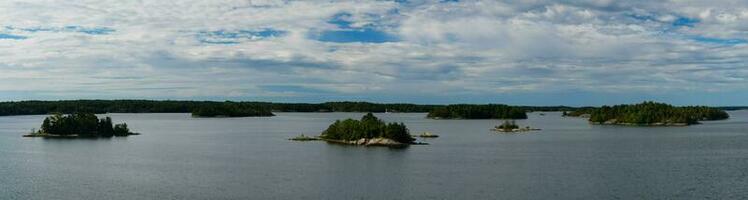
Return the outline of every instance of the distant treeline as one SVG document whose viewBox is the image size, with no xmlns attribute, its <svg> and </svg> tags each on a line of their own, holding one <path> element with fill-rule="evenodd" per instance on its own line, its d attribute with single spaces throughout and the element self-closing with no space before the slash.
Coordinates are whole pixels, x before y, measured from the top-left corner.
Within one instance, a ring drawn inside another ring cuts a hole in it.
<svg viewBox="0 0 748 200">
<path fill-rule="evenodd" d="M 423 105 L 413 104 L 393 103 L 395 104 L 387 103 L 354 102 L 328 102 L 319 104 L 305 103 L 257 103 L 269 107 L 274 111 L 287 112 L 372 112 L 376 113 L 389 112 L 406 112 L 410 113 L 421 112 L 428 112 L 441 105 Z"/>
<path fill-rule="evenodd" d="M 266 107 L 250 103 L 239 103 L 228 102 L 224 103 L 208 104 L 193 108 L 191 113 L 193 117 L 248 117 L 271 116 L 275 115 Z"/>
<path fill-rule="evenodd" d="M 730 106 L 726 107 L 716 107 L 719 109 L 727 111 L 744 110 L 748 110 L 748 107 L 746 106 Z"/>
<path fill-rule="evenodd" d="M 272 116 L 272 112 L 398 112 L 429 112 L 439 105 L 393 104 L 383 104 L 364 102 L 331 102 L 315 104 L 309 103 L 280 103 L 258 102 L 238 102 L 190 101 L 164 101 L 142 100 L 64 100 L 62 101 L 34 101 L 0 102 L 0 116 L 19 115 L 38 115 L 56 113 L 66 113 L 70 114 L 80 112 L 101 114 L 102 113 L 192 113 L 196 116 L 210 117 L 215 116 Z"/>
<path fill-rule="evenodd" d="M 428 118 L 439 119 L 527 119 L 526 110 L 522 108 L 499 104 L 478 105 L 460 104 L 452 105 L 438 107 L 431 111 L 427 116 Z"/>
<path fill-rule="evenodd" d="M 467 104 L 449 105 L 426 105 L 394 103 L 346 102 L 304 103 L 239 102 L 191 101 L 182 101 L 124 100 L 65 100 L 63 101 L 34 101 L 0 102 L 0 116 L 17 115 L 38 115 L 56 113 L 65 113 L 70 114 L 79 112 L 94 113 L 192 113 L 196 116 L 272 116 L 272 112 L 372 112 L 376 113 L 385 112 L 437 112 L 432 115 L 444 118 L 492 118 L 496 117 L 523 118 L 519 111 L 525 112 L 540 111 L 565 111 L 569 112 L 587 108 L 579 108 L 563 106 L 513 106 L 499 105 L 496 111 L 497 104 L 493 105 L 471 105 Z M 722 109 L 739 109 L 743 107 L 725 107 Z"/>
<path fill-rule="evenodd" d="M 620 124 L 643 125 L 676 125 L 680 124 L 684 125 L 695 124 L 699 121 L 712 120 L 719 120 L 729 118 L 729 114 L 721 109 L 699 106 L 676 107 L 668 104 L 653 102 L 644 102 L 639 104 L 608 106 L 603 106 L 599 108 L 581 108 L 570 113 L 564 113 L 565 116 L 580 116 L 589 117 L 589 121 L 596 124 Z"/>
</svg>

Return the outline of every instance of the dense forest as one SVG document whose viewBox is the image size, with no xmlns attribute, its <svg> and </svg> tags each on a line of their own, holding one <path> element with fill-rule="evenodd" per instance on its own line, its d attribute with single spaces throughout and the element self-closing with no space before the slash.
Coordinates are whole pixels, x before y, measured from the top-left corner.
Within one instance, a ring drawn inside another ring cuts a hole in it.
<svg viewBox="0 0 748 200">
<path fill-rule="evenodd" d="M 68 100 L 64 101 L 31 101 L 9 102 L 0 102 L 0 116 L 19 115 L 36 115 L 56 113 L 66 113 L 87 112 L 100 114 L 105 113 L 192 113 L 198 116 L 271 116 L 271 111 L 282 112 L 427 112 L 433 109 L 437 105 L 395 104 L 381 104 L 365 102 L 330 102 L 317 104 L 303 103 L 279 103 L 257 102 L 223 102 L 201 101 L 162 101 L 140 100 Z M 230 110 L 235 108 L 240 110 L 236 112 Z"/>
<path fill-rule="evenodd" d="M 361 139 L 384 138 L 391 139 L 400 143 L 409 144 L 416 140 L 409 134 L 409 131 L 405 125 L 401 123 L 386 123 L 376 117 L 372 113 L 368 113 L 360 120 L 348 119 L 343 121 L 339 120 L 330 125 L 321 135 L 320 138 L 334 140 L 354 141 Z"/>
<path fill-rule="evenodd" d="M 439 105 L 396 104 L 361 102 L 293 103 L 245 102 L 186 101 L 176 101 L 168 100 L 164 101 L 142 100 L 64 100 L 62 101 L 34 101 L 0 102 L 0 116 L 19 115 L 39 115 L 55 113 L 64 113 L 69 114 L 79 112 L 83 112 L 100 114 L 105 113 L 194 113 L 198 116 L 271 116 L 271 112 L 372 112 L 376 113 L 385 112 L 431 112 L 434 118 L 463 118 L 468 119 L 491 118 L 495 117 L 514 119 L 525 118 L 520 112 L 547 111 L 566 111 L 569 115 L 589 113 L 590 106 L 579 108 L 563 106 L 524 106 L 488 105 L 474 105 L 464 104 L 444 106 L 446 105 Z M 730 110 L 742 109 L 746 107 L 722 107 L 721 109 Z M 224 108 L 239 108 L 239 112 L 229 111 Z"/>
<path fill-rule="evenodd" d="M 267 116 L 275 116 L 270 110 L 265 107 L 259 106 L 254 104 L 240 103 L 221 103 L 219 104 L 208 104 L 193 108 L 192 113 L 192 117 L 244 117 Z"/>
<path fill-rule="evenodd" d="M 686 125 L 695 124 L 699 121 L 710 120 L 719 120 L 729 118 L 729 114 L 723 110 L 701 106 L 676 107 L 668 104 L 653 102 L 644 102 L 639 104 L 628 105 L 605 106 L 598 108 L 592 108 L 580 109 L 574 112 L 568 113 L 568 116 L 584 116 L 589 117 L 590 122 L 598 124 L 623 124 L 646 125 L 668 125 L 681 124 Z"/>
<path fill-rule="evenodd" d="M 478 105 L 460 104 L 452 105 L 438 107 L 429 112 L 427 116 L 428 118 L 439 119 L 527 119 L 526 110 L 518 107 L 499 104 Z"/>
<path fill-rule="evenodd" d="M 80 137 L 111 137 L 115 136 L 120 137 L 132 135 L 134 134 L 129 129 L 126 123 L 118 124 L 113 125 L 111 117 L 107 117 L 100 119 L 95 115 L 90 113 L 76 113 L 67 115 L 57 114 L 46 118 L 43 122 L 38 132 L 32 134 L 40 136 L 54 135 L 61 136 L 76 135 Z"/>
<path fill-rule="evenodd" d="M 282 103 L 272 103 L 272 110 L 284 112 L 372 112 L 376 113 L 389 112 L 427 112 L 438 106 L 436 105 L 399 104 L 385 104 L 365 102 L 325 102 L 327 103 L 315 104 Z"/>
<path fill-rule="evenodd" d="M 64 113 L 68 114 L 80 112 L 94 113 L 98 114 L 105 113 L 190 113 L 194 109 L 206 105 L 224 103 L 222 102 L 183 101 L 160 101 L 138 100 L 71 100 L 67 101 L 35 101 L 3 102 L 0 103 L 0 116 L 15 115 L 36 115 L 56 113 Z"/>
</svg>

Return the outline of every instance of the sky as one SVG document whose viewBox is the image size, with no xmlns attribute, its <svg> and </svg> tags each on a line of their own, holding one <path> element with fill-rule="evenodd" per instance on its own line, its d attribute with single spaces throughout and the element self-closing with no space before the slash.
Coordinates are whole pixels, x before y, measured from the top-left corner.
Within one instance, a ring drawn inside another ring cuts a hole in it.
<svg viewBox="0 0 748 200">
<path fill-rule="evenodd" d="M 576 106 L 633 103 L 650 100 L 682 105 L 748 105 L 748 2 L 735 0 L 694 1 L 608 0 L 501 0 L 481 1 L 459 0 L 332 1 L 210 0 L 2 0 L 0 4 L 0 101 L 76 99 L 142 99 L 213 100 L 294 102 L 359 101 L 439 104 L 460 103 L 502 103 L 516 105 L 565 105 Z"/>
</svg>

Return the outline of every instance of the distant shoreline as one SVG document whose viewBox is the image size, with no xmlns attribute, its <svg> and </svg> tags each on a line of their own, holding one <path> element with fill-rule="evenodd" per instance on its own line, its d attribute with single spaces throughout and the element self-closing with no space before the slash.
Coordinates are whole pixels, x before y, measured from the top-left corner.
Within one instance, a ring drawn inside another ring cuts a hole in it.
<svg viewBox="0 0 748 200">
<path fill-rule="evenodd" d="M 110 113 L 192 113 L 203 108 L 220 108 L 227 105 L 247 108 L 247 112 L 237 114 L 243 117 L 254 116 L 270 116 L 270 112 L 292 112 L 315 113 L 340 112 L 383 113 L 429 113 L 435 109 L 450 106 L 445 104 L 382 103 L 360 102 L 347 101 L 318 103 L 282 103 L 245 101 L 239 102 L 227 101 L 223 102 L 215 101 L 185 101 L 163 100 L 72 100 L 46 101 L 29 100 L 25 101 L 10 101 L 0 102 L 0 116 L 37 115 L 45 115 L 55 113 L 62 113 L 69 114 L 77 112 L 87 112 L 99 114 Z M 507 106 L 529 112 L 573 111 L 597 107 L 549 106 L 527 106 L 507 105 Z M 713 108 L 729 111 L 740 110 L 748 110 L 748 106 L 722 106 Z M 478 107 L 492 104 L 449 104 L 453 105 L 460 105 L 472 107 Z M 224 114 L 219 111 L 217 115 Z"/>
</svg>

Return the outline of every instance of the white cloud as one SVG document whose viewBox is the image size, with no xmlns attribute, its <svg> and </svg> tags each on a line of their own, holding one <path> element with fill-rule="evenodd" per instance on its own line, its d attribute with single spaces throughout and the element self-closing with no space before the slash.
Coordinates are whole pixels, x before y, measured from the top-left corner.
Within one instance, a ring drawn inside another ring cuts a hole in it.
<svg viewBox="0 0 748 200">
<path fill-rule="evenodd" d="M 596 92 L 644 93 L 662 91 L 746 91 L 748 84 L 745 56 L 748 25 L 748 4 L 738 1 L 705 2 L 699 1 L 650 2 L 646 1 L 466 1 L 443 3 L 427 1 L 404 3 L 385 1 L 276 1 L 240 0 L 208 1 L 186 0 L 179 1 L 53 0 L 9 0 L 0 2 L 0 34 L 21 35 L 28 39 L 0 39 L 0 91 L 23 91 L 64 98 L 189 98 L 208 97 L 280 99 L 303 95 L 316 96 L 315 91 L 329 91 L 343 98 L 355 98 L 372 94 L 396 97 L 409 95 L 438 97 L 449 94 L 480 95 L 523 93 L 543 93 L 566 90 Z M 379 34 L 393 35 L 398 40 L 379 43 L 339 43 L 317 41 L 313 35 L 343 29 L 360 30 L 358 37 L 375 37 Z M 263 85 L 293 85 L 313 89 L 310 93 L 265 90 Z M 329 22 L 333 16 L 345 12 L 351 27 L 343 28 Z M 263 30 L 279 31 L 283 34 L 268 36 L 256 32 Z M 675 25 L 681 19 L 693 20 L 687 25 Z M 99 29 L 112 31 L 98 34 Z"/>
</svg>

